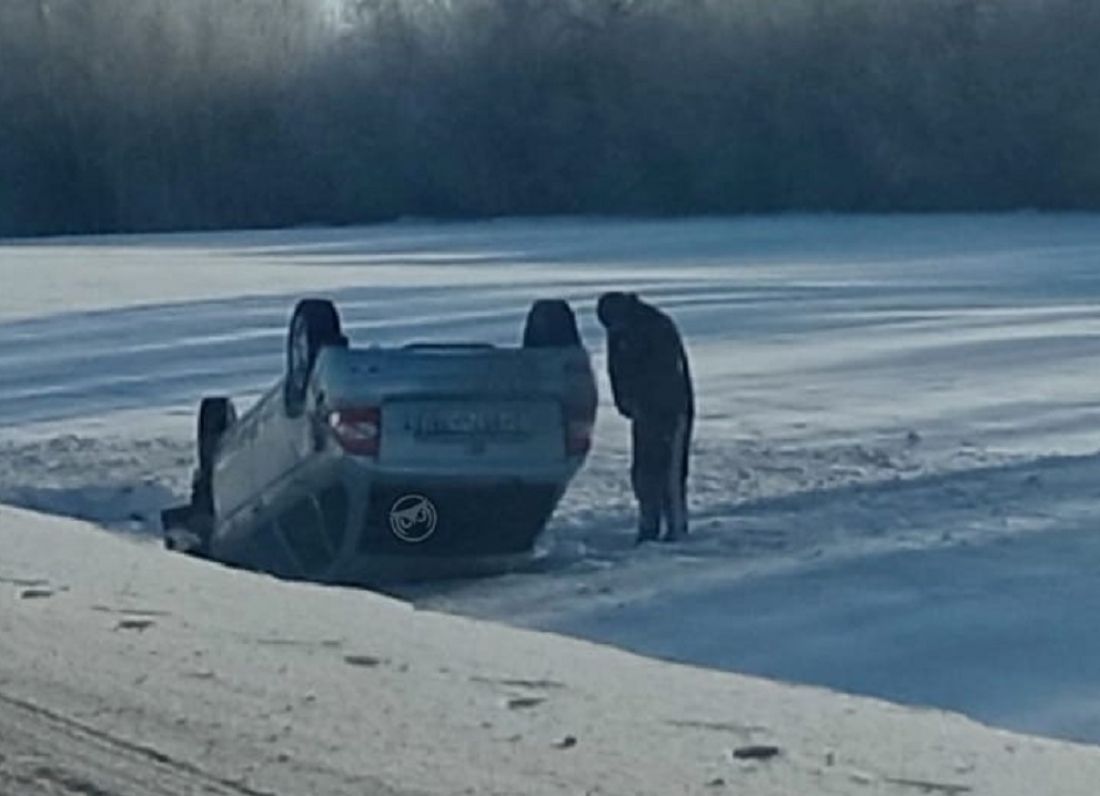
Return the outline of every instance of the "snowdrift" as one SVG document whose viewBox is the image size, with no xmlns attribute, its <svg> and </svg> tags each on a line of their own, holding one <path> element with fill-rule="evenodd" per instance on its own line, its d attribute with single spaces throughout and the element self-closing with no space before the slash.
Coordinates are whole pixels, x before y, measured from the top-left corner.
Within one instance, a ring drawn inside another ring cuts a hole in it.
<svg viewBox="0 0 1100 796">
<path fill-rule="evenodd" d="M 618 794 L 722 793 L 785 794 L 1091 794 L 1100 775 L 1100 749 L 1031 738 L 985 728 L 959 716 L 654 661 L 593 644 L 427 612 L 373 593 L 283 582 L 167 554 L 153 544 L 108 533 L 78 522 L 0 507 L 0 792 L 53 793 L 55 784 L 114 794 L 204 792 L 240 794 L 585 793 Z"/>
</svg>

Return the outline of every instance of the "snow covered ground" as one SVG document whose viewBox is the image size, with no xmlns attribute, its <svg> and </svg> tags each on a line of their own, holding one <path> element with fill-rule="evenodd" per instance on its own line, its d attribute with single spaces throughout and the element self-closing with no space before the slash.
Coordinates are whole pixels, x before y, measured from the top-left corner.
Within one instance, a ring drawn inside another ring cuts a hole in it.
<svg viewBox="0 0 1100 796">
<path fill-rule="evenodd" d="M 593 458 L 565 500 L 546 539 L 546 556 L 536 570 L 485 580 L 408 587 L 399 592 L 419 605 L 607 640 L 647 653 L 951 708 L 1012 727 L 1100 742 L 1090 665 L 1097 650 L 1086 631 L 1100 598 L 1090 579 L 1092 507 L 1100 496 L 1100 406 L 1090 366 L 1100 341 L 1100 224 L 1096 217 L 1027 215 L 991 217 L 805 218 L 653 222 L 509 222 L 13 243 L 0 247 L 0 500 L 147 535 L 156 510 L 186 490 L 195 404 L 204 392 L 254 395 L 276 377 L 289 307 L 304 290 L 335 297 L 357 342 L 443 339 L 516 340 L 527 305 L 538 296 L 563 296 L 576 301 L 589 345 L 603 352 L 590 307 L 600 290 L 634 288 L 675 314 L 687 337 L 699 385 L 700 414 L 691 485 L 695 534 L 683 544 L 634 550 L 626 428 L 604 401 Z"/>
<path fill-rule="evenodd" d="M 74 793 L 137 796 L 297 794 L 411 796 L 430 794 L 761 794 L 835 794 L 1024 796 L 1091 793 L 1100 771 L 1100 750 L 992 731 L 956 715 L 903 709 L 889 704 L 694 668 L 672 666 L 599 646 L 428 612 L 361 590 L 315 587 L 212 566 L 69 521 L 0 507 L 0 795 L 55 796 Z M 737 758 L 754 748 L 779 752 L 769 759 Z"/>
</svg>

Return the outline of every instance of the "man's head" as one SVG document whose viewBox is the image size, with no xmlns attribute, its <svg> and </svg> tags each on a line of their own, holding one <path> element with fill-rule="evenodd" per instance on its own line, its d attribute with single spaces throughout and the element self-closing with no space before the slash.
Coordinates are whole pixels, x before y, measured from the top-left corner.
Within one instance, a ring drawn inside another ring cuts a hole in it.
<svg viewBox="0 0 1100 796">
<path fill-rule="evenodd" d="M 622 328 L 628 324 L 638 303 L 637 294 L 618 292 L 607 292 L 599 298 L 597 306 L 597 316 L 602 325 L 609 330 Z"/>
</svg>

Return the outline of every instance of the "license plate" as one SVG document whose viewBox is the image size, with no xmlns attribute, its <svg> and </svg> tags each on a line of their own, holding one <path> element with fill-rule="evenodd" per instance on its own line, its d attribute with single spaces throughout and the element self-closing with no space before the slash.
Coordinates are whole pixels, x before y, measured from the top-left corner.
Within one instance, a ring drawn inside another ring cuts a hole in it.
<svg viewBox="0 0 1100 796">
<path fill-rule="evenodd" d="M 418 438 L 464 439 L 472 437 L 479 438 L 524 437 L 532 432 L 531 420 L 527 413 L 516 410 L 451 409 L 426 411 L 414 414 L 407 419 L 406 429 Z"/>
</svg>

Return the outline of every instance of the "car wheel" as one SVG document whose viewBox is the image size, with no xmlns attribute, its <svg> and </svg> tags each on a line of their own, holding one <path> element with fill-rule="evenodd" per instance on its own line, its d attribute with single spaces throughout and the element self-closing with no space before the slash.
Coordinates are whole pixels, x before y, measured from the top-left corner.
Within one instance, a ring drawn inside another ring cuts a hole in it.
<svg viewBox="0 0 1100 796">
<path fill-rule="evenodd" d="M 199 465 L 200 471 L 209 472 L 216 446 L 224 432 L 236 421 L 235 407 L 230 399 L 223 397 L 207 397 L 201 401 L 198 418 L 197 439 Z"/>
<path fill-rule="evenodd" d="M 291 417 L 298 417 L 304 409 L 309 379 L 319 351 L 325 346 L 342 344 L 346 342 L 341 330 L 339 315 L 330 300 L 306 299 L 299 302 L 292 315 L 287 338 L 286 369 L 284 384 L 284 401 L 286 414 Z"/>
<path fill-rule="evenodd" d="M 210 539 L 214 524 L 213 473 L 213 461 L 219 442 L 226 431 L 236 422 L 237 416 L 233 403 L 226 397 L 207 397 L 200 404 L 197 428 L 197 443 L 199 464 L 192 481 L 191 503 L 187 508 L 186 528 L 198 537 L 199 545 L 197 552 L 201 555 L 208 555 Z"/>
<path fill-rule="evenodd" d="M 528 314 L 523 337 L 523 346 L 528 348 L 535 347 L 569 347 L 582 345 L 575 316 L 571 307 L 566 301 L 559 299 L 544 299 L 534 302 Z"/>
</svg>

